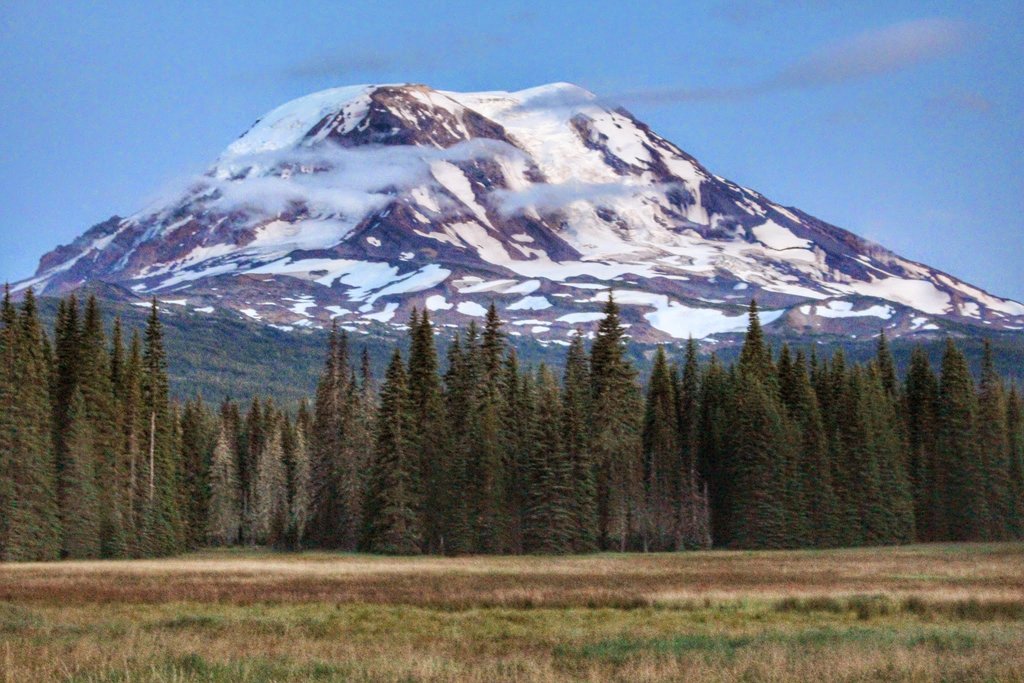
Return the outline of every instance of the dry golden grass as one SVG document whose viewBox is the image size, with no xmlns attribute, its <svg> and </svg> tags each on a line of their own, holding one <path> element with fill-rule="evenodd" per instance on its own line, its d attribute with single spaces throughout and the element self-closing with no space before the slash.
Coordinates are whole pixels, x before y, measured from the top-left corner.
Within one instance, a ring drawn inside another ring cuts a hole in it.
<svg viewBox="0 0 1024 683">
<path fill-rule="evenodd" d="M 383 558 L 312 553 L 299 555 L 227 551 L 154 561 L 0 565 L 0 681 L 365 681 L 758 680 L 933 680 L 1024 681 L 1024 544 L 997 544 L 805 552 L 745 553 L 724 552 L 548 558 Z"/>
</svg>

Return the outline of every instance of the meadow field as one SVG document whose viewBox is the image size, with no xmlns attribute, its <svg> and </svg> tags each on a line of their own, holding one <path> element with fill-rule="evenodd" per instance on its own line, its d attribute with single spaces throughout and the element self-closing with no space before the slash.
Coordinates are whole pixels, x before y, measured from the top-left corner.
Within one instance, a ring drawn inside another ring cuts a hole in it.
<svg viewBox="0 0 1024 683">
<path fill-rule="evenodd" d="M 548 557 L 392 558 L 320 553 L 206 552 L 162 560 L 74 562 L 0 565 L 0 679 L 4 681 L 549 681 L 790 680 L 813 681 L 1024 681 L 1024 543 L 791 552 L 701 552 L 673 554 Z"/>
</svg>

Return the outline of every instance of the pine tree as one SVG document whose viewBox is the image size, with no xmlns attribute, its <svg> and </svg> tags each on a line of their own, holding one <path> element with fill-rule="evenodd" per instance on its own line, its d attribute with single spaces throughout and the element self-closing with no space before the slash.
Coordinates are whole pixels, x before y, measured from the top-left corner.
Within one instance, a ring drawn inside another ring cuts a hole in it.
<svg viewBox="0 0 1024 683">
<path fill-rule="evenodd" d="M 806 519 L 808 536 L 807 542 L 816 547 L 830 547 L 836 544 L 837 524 L 837 505 L 833 481 L 833 472 L 828 456 L 828 444 L 816 394 L 812 385 L 805 358 L 802 354 L 798 353 L 790 371 L 783 376 L 784 395 L 788 396 L 787 404 L 791 417 L 799 426 L 800 438 L 800 453 L 797 473 L 803 493 L 803 514 Z"/>
<path fill-rule="evenodd" d="M 506 349 L 504 335 L 501 331 L 502 324 L 493 303 L 489 307 L 479 347 L 467 346 L 466 353 L 477 357 L 469 361 L 479 369 L 479 380 L 473 394 L 469 427 L 470 447 L 467 470 L 471 487 L 469 510 L 473 545 L 478 552 L 496 554 L 509 552 L 512 548 L 511 512 L 508 497 L 508 445 L 503 439 L 503 423 L 506 376 L 503 372 L 503 361 Z"/>
<path fill-rule="evenodd" d="M 200 395 L 193 401 L 187 402 L 184 407 L 181 420 L 181 461 L 179 506 L 182 511 L 185 547 L 191 549 L 199 548 L 205 540 L 207 528 L 207 518 L 209 514 L 208 503 L 210 497 L 209 470 L 214 445 L 212 437 L 213 433 L 205 405 Z"/>
<path fill-rule="evenodd" d="M 591 446 L 597 470 L 597 502 L 600 544 L 602 548 L 623 550 L 640 543 L 640 525 L 643 502 L 642 441 L 642 404 L 632 365 L 625 356 L 625 331 L 620 322 L 618 306 L 610 294 L 591 351 L 592 417 Z"/>
<path fill-rule="evenodd" d="M 284 542 L 288 528 L 289 506 L 283 440 L 286 427 L 284 416 L 278 413 L 272 406 L 268 406 L 265 412 L 265 432 L 259 448 L 252 491 L 253 522 L 252 539 L 256 544 L 273 546 Z"/>
<path fill-rule="evenodd" d="M 772 358 L 771 352 L 765 340 L 759 317 L 759 310 L 756 300 L 752 299 L 749 305 L 748 316 L 748 325 L 744 342 L 738 362 L 738 369 L 755 377 L 765 385 L 766 389 L 770 392 L 776 389 L 775 385 L 776 371 Z"/>
<path fill-rule="evenodd" d="M 785 440 L 786 428 L 780 405 L 758 375 L 739 371 L 736 399 L 737 418 L 735 450 L 728 460 L 726 471 L 731 482 L 730 493 L 731 545 L 740 548 L 781 548 L 790 545 L 788 536 L 784 468 L 779 465 L 787 458 Z"/>
<path fill-rule="evenodd" d="M 99 306 L 95 296 L 90 296 L 86 306 L 78 350 L 77 386 L 82 395 L 85 412 L 82 417 L 88 422 L 88 429 L 91 434 L 98 498 L 101 554 L 105 557 L 124 557 L 127 549 L 125 514 L 116 484 L 123 476 L 121 471 L 115 413 L 115 401 L 110 364 Z"/>
<path fill-rule="evenodd" d="M 357 547 L 361 529 L 364 525 L 363 514 L 362 465 L 367 461 L 359 458 L 366 455 L 361 452 L 362 444 L 351 439 L 355 417 L 353 413 L 358 404 L 356 388 L 352 386 L 347 335 L 343 332 L 339 334 L 336 327 L 332 331 L 323 373 L 318 384 L 314 415 L 314 428 L 312 448 L 314 480 L 318 483 L 314 493 L 314 521 L 309 536 L 312 543 L 321 547 L 354 551 Z"/>
<path fill-rule="evenodd" d="M 300 417 L 297 421 L 295 432 L 295 441 L 292 472 L 292 494 L 290 504 L 290 537 L 294 548 L 301 548 L 311 516 L 312 508 L 312 494 L 313 486 L 311 460 L 308 446 L 306 421 L 301 417 L 302 407 L 300 411 Z"/>
<path fill-rule="evenodd" d="M 524 465 L 522 483 L 524 494 L 523 551 L 550 554 L 572 552 L 576 530 L 573 501 L 573 464 L 563 446 L 563 439 L 559 389 L 554 376 L 546 366 L 540 365 L 535 382 L 535 389 L 528 392 L 536 397 L 531 410 L 533 436 L 529 455 Z"/>
<path fill-rule="evenodd" d="M 410 443 L 411 420 L 406 372 L 400 353 L 396 350 L 389 365 L 381 392 L 376 448 L 366 507 L 366 548 L 372 552 L 391 554 L 414 554 L 419 552 L 421 537 L 413 482 L 418 465 Z"/>
<path fill-rule="evenodd" d="M 137 331 L 132 336 L 121 379 L 115 390 L 118 408 L 122 466 L 128 474 L 123 486 L 126 513 L 125 522 L 128 556 L 141 557 L 145 553 L 144 532 L 144 516 L 149 497 L 147 470 L 148 460 L 148 423 L 143 402 L 143 372 L 142 343 Z"/>
<path fill-rule="evenodd" d="M 34 295 L 31 288 L 26 291 L 21 313 L 17 313 L 6 288 L 0 316 L 0 457 L 0 561 L 31 560 L 52 560 L 59 556 L 61 545 L 55 462 L 51 444 L 50 407 L 48 393 L 48 369 L 45 357 L 44 336 L 38 321 Z"/>
<path fill-rule="evenodd" d="M 948 539 L 956 541 L 982 541 L 987 535 L 990 523 L 983 469 L 979 464 L 976 439 L 977 427 L 977 401 L 974 384 L 962 353 L 950 338 L 947 342 L 943 362 L 940 386 L 938 421 L 938 447 L 941 459 L 937 466 L 948 471 L 948 483 L 945 493 L 944 506 L 948 520 Z"/>
<path fill-rule="evenodd" d="M 716 546 L 728 546 L 732 537 L 732 493 L 729 476 L 729 456 L 735 450 L 734 441 L 737 433 L 732 427 L 736 415 L 734 389 L 735 382 L 713 353 L 701 381 L 701 396 L 699 404 L 699 433 L 697 469 L 701 480 L 707 482 L 711 543 Z"/>
<path fill-rule="evenodd" d="M 572 550 L 579 553 L 594 552 L 597 548 L 597 527 L 596 472 L 589 437 L 591 419 L 590 410 L 591 401 L 589 372 L 582 334 L 577 331 L 571 340 L 567 355 L 563 383 L 561 415 L 563 434 L 563 447 L 571 467 L 572 494 L 571 507 L 572 522 L 571 545 Z"/>
<path fill-rule="evenodd" d="M 903 390 L 902 412 L 906 432 L 907 468 L 914 501 L 914 515 L 917 527 L 917 538 L 922 541 L 935 541 L 944 537 L 940 530 L 944 525 L 944 472 L 938 467 L 936 443 L 938 383 L 923 347 L 916 346 L 912 352 Z M 942 490 L 941 499 L 935 495 Z"/>
<path fill-rule="evenodd" d="M 410 402 L 412 413 L 412 428 L 410 439 L 415 452 L 420 455 L 420 464 L 417 479 L 421 488 L 419 495 L 423 506 L 419 511 L 427 553 L 444 552 L 444 523 L 442 507 L 435 504 L 445 493 L 448 483 L 445 476 L 443 442 L 441 438 L 444 428 L 444 412 L 434 337 L 434 330 L 426 310 L 419 316 L 414 308 L 410 322 L 409 383 Z"/>
<path fill-rule="evenodd" d="M 61 510 L 61 524 L 63 531 L 62 556 L 72 559 L 87 559 L 99 557 L 101 548 L 100 529 L 100 505 L 96 471 L 95 440 L 92 425 L 88 419 L 84 399 L 80 391 L 73 394 L 68 415 L 68 424 L 64 433 L 66 452 L 66 459 L 60 477 L 64 498 Z"/>
<path fill-rule="evenodd" d="M 646 498 L 644 514 L 644 550 L 668 551 L 677 549 L 679 511 L 682 504 L 684 467 L 681 456 L 682 450 L 679 442 L 677 404 L 670 371 L 663 347 L 659 346 L 656 352 L 647 392 L 643 433 L 644 475 Z"/>
<path fill-rule="evenodd" d="M 1008 532 L 1011 539 L 1018 540 L 1024 539 L 1024 402 L 1014 386 L 1009 393 L 1007 401 L 1007 431 L 1008 451 L 1010 456 L 1009 471 L 1009 488 L 1010 498 Z"/>
<path fill-rule="evenodd" d="M 240 539 L 241 515 L 241 490 L 237 456 L 237 446 L 235 442 L 233 425 L 222 415 L 220 429 L 212 456 L 209 477 L 210 496 L 207 529 L 207 539 L 212 545 L 229 546 L 238 543 Z"/>
<path fill-rule="evenodd" d="M 173 445 L 176 427 L 169 402 L 166 356 L 163 344 L 163 330 L 156 301 L 154 297 L 145 332 L 142 365 L 142 412 L 146 430 L 144 439 L 146 464 L 147 498 L 144 504 L 143 530 L 146 553 L 152 555 L 165 555 L 177 552 L 182 548 L 182 527 L 177 495 L 178 463 Z"/>
<path fill-rule="evenodd" d="M 676 389 L 677 417 L 682 470 L 680 499 L 678 512 L 676 547 L 692 549 L 709 547 L 711 543 L 710 510 L 707 485 L 699 471 L 699 459 L 700 447 L 699 434 L 701 381 L 697 355 L 697 344 L 691 336 L 687 343 L 683 370 Z"/>
<path fill-rule="evenodd" d="M 1007 430 L 1007 407 L 1004 386 L 994 367 L 991 343 L 986 339 L 984 346 L 983 365 L 978 399 L 977 444 L 979 464 L 985 487 L 986 504 L 989 515 L 989 525 L 986 536 L 987 540 L 1006 540 L 1009 535 L 1008 523 L 1011 516 L 1010 454 Z"/>
<path fill-rule="evenodd" d="M 444 379 L 445 431 L 443 438 L 445 457 L 444 479 L 446 486 L 439 499 L 443 527 L 445 531 L 445 551 L 449 554 L 464 554 L 473 550 L 469 503 L 470 486 L 469 459 L 469 426 L 472 420 L 471 408 L 477 380 L 475 354 L 464 353 L 460 339 L 457 333 L 448 348 L 447 361 L 448 366 Z M 467 344 L 468 349 L 473 349 L 475 328 L 471 322 Z"/>
</svg>

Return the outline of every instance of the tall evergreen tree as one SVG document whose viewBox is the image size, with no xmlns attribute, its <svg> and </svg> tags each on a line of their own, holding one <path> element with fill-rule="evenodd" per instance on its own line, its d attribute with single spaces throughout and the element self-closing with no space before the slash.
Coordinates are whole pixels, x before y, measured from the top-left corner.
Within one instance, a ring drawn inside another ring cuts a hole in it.
<svg viewBox="0 0 1024 683">
<path fill-rule="evenodd" d="M 938 383 L 926 353 L 921 346 L 916 346 L 912 352 L 904 384 L 902 406 L 906 437 L 907 463 L 907 473 L 911 483 L 918 540 L 934 541 L 944 537 L 941 529 L 945 527 L 945 475 L 944 468 L 940 469 L 937 459 L 937 415 Z"/>
<path fill-rule="evenodd" d="M 418 468 L 410 437 L 412 419 L 409 404 L 407 377 L 400 353 L 396 350 L 389 365 L 381 391 L 380 409 L 377 422 L 377 439 L 366 509 L 366 537 L 365 546 L 370 552 L 393 554 L 416 554 L 419 550 L 421 539 L 414 482 L 415 473 Z"/>
<path fill-rule="evenodd" d="M 526 402 L 532 418 L 533 436 L 529 456 L 524 464 L 521 484 L 524 490 L 523 551 L 550 554 L 572 552 L 576 533 L 573 500 L 573 464 L 563 446 L 563 437 L 559 390 L 554 376 L 546 366 L 542 365 L 537 373 L 534 390 L 527 390 L 536 400 Z"/>
<path fill-rule="evenodd" d="M 434 504 L 443 497 L 449 484 L 446 479 L 442 434 L 444 430 L 444 411 L 433 328 L 426 310 L 419 316 L 414 308 L 410 322 L 409 383 L 409 394 L 412 417 L 410 440 L 415 451 L 421 457 L 418 475 L 421 525 L 424 532 L 425 550 L 432 553 L 444 552 L 444 523 L 442 507 Z"/>
<path fill-rule="evenodd" d="M 610 294 L 603 311 L 604 316 L 599 323 L 591 353 L 592 414 L 591 433 L 591 446 L 597 470 L 597 502 L 600 544 L 602 548 L 623 550 L 640 543 L 641 515 L 643 504 L 642 440 L 642 404 L 635 378 L 635 370 L 625 355 L 625 332 L 620 320 L 618 306 Z"/>
<path fill-rule="evenodd" d="M 163 329 L 157 304 L 154 297 L 145 330 L 142 363 L 142 411 L 146 432 L 144 440 L 146 461 L 147 497 L 144 504 L 143 527 L 144 543 L 148 554 L 155 555 L 173 554 L 182 548 L 182 526 L 177 494 L 178 467 L 177 454 L 173 447 L 176 426 L 173 420 L 168 391 L 167 362 L 163 342 Z"/>
<path fill-rule="evenodd" d="M 983 366 L 978 398 L 977 445 L 981 478 L 984 482 L 986 503 L 989 516 L 989 525 L 986 536 L 988 540 L 1006 540 L 1009 536 L 1008 524 L 1012 513 L 1010 474 L 1010 457 L 1007 427 L 1007 407 L 1005 390 L 1002 380 L 995 370 L 991 343 L 986 339 L 984 346 Z"/>
<path fill-rule="evenodd" d="M 940 530 L 947 532 L 949 541 L 977 541 L 986 538 L 990 523 L 983 469 L 979 462 L 976 439 L 977 401 L 974 385 L 965 358 L 957 346 L 949 338 L 943 360 L 939 399 L 938 424 L 938 449 L 941 457 L 937 467 L 947 471 L 948 482 L 944 499 L 948 528 Z"/>
<path fill-rule="evenodd" d="M 61 549 L 61 533 L 57 494 L 57 475 L 51 438 L 48 369 L 43 346 L 44 335 L 38 320 L 35 298 L 31 289 L 26 291 L 20 316 L 11 301 L 9 292 L 6 288 L 0 316 L 0 458 L 0 561 L 57 559 Z"/>
<path fill-rule="evenodd" d="M 206 530 L 208 542 L 214 545 L 227 546 L 237 544 L 240 539 L 242 497 L 234 430 L 230 417 L 222 412 L 220 429 L 212 455 L 209 476 L 209 488 L 210 492 L 208 521 Z"/>
<path fill-rule="evenodd" d="M 646 499 L 643 536 L 645 550 L 664 551 L 677 550 L 679 511 L 682 504 L 684 467 L 681 456 L 682 450 L 679 442 L 677 405 L 671 374 L 663 347 L 659 346 L 656 351 L 647 391 L 643 434 L 644 476 Z"/>
<path fill-rule="evenodd" d="M 572 337 L 567 354 L 563 382 L 561 418 L 563 433 L 563 447 L 571 467 L 572 494 L 571 507 L 572 520 L 571 547 L 576 552 L 591 552 L 597 549 L 597 504 L 596 471 L 589 438 L 591 419 L 590 411 L 591 401 L 589 369 L 582 334 L 578 332 Z"/>
</svg>

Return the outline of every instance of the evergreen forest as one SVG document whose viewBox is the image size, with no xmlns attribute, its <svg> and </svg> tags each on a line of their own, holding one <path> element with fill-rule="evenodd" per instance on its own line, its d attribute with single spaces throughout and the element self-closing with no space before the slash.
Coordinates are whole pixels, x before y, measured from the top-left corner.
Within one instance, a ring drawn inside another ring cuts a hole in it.
<svg viewBox="0 0 1024 683">
<path fill-rule="evenodd" d="M 664 552 L 713 547 L 747 549 L 813 548 L 1024 539 L 1024 398 L 997 373 L 988 345 L 979 378 L 972 375 L 960 346 L 950 338 L 939 368 L 918 348 L 905 372 L 899 374 L 884 333 L 878 337 L 875 357 L 867 363 L 848 362 L 840 349 L 827 358 L 801 348 L 769 348 L 753 301 L 743 349 L 734 362 L 699 358 L 696 342 L 657 348 L 650 372 L 641 377 L 628 352 L 629 337 L 611 296 L 596 332 L 571 338 L 561 370 L 522 366 L 493 304 L 481 326 L 473 323 L 455 333 L 441 359 L 435 345 L 438 334 L 426 311 L 412 313 L 407 354 L 395 349 L 384 375 L 375 377 L 367 354 L 338 329 L 332 331 L 316 393 L 293 409 L 262 397 L 208 404 L 198 395 L 180 403 L 169 396 L 164 332 L 155 300 L 143 330 L 106 322 L 96 298 L 61 300 L 52 331 L 45 330 L 31 289 L 16 304 L 7 293 L 0 312 L 0 561 L 166 556 L 206 546 L 260 545 L 285 550 L 314 548 L 402 555 L 627 552 Z"/>
</svg>

